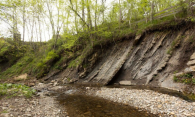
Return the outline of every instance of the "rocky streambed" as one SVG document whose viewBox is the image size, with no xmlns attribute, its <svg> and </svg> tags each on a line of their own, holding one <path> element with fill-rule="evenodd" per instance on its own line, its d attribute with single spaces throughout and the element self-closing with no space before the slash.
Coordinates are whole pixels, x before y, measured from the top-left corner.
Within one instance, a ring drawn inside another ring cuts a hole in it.
<svg viewBox="0 0 195 117">
<path fill-rule="evenodd" d="M 138 89 L 118 88 L 96 87 L 89 87 L 69 85 L 61 86 L 56 86 L 53 84 L 44 84 L 40 83 L 34 87 L 38 92 L 33 98 L 27 99 L 23 97 L 9 98 L 4 98 L 0 99 L 0 116 L 3 117 L 98 117 L 102 116 L 113 117 L 130 117 L 140 117 L 138 116 L 147 117 L 155 117 L 159 116 L 164 117 L 195 117 L 195 102 L 190 102 L 174 96 L 168 95 L 145 89 Z"/>
</svg>

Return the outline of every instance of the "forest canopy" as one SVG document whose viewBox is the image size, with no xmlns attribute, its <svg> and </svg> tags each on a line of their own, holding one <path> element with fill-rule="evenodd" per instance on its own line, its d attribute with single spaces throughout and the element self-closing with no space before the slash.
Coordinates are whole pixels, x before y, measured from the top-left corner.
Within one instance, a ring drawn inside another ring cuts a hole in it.
<svg viewBox="0 0 195 117">
<path fill-rule="evenodd" d="M 0 22 L 1 30 L 0 35 L 6 37 L 14 37 L 14 34 L 21 34 L 22 41 L 34 41 L 39 42 L 47 41 L 52 38 L 60 38 L 56 35 L 71 34 L 77 34 L 85 31 L 89 33 L 93 33 L 96 31 L 100 31 L 109 30 L 106 28 L 121 27 L 126 23 L 132 28 L 131 24 L 135 22 L 145 18 L 147 22 L 152 20 L 156 13 L 163 10 L 167 8 L 173 7 L 177 10 L 174 6 L 185 1 L 179 0 L 0 0 Z M 171 11 L 166 11 L 157 15 L 161 15 L 166 12 L 170 13 Z M 192 0 L 185 0 L 186 3 L 192 2 Z M 105 34 L 101 33 L 103 35 L 109 35 L 109 31 Z M 112 23 L 112 25 L 108 23 Z"/>
</svg>

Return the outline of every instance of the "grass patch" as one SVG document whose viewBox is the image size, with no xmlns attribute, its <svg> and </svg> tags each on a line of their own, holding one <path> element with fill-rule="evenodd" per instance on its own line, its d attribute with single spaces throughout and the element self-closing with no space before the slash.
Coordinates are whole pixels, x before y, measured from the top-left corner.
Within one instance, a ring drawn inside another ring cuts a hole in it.
<svg viewBox="0 0 195 117">
<path fill-rule="evenodd" d="M 4 84 L 0 84 L 0 96 L 12 97 L 19 96 L 24 96 L 28 98 L 32 97 L 33 94 L 35 94 L 36 90 L 32 89 L 29 87 L 24 85 L 18 84 L 12 84 L 2 83 Z"/>
<path fill-rule="evenodd" d="M 8 111 L 6 110 L 4 110 L 0 112 L 1 113 L 8 113 Z"/>
</svg>

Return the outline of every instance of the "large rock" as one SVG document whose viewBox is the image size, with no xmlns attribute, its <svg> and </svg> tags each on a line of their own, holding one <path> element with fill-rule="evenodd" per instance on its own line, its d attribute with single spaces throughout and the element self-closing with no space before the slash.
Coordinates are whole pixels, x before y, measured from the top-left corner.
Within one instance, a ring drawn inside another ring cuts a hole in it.
<svg viewBox="0 0 195 117">
<path fill-rule="evenodd" d="M 195 66 L 190 66 L 190 69 L 193 71 L 195 71 Z"/>
<path fill-rule="evenodd" d="M 134 41 L 133 45 L 137 45 L 139 41 L 140 40 L 142 35 L 140 34 L 136 36 Z"/>
<path fill-rule="evenodd" d="M 195 58 L 195 53 L 193 53 L 190 58 L 192 60 L 194 60 Z"/>
<path fill-rule="evenodd" d="M 26 80 L 28 76 L 28 74 L 26 73 L 24 74 L 23 74 L 19 76 L 14 78 L 15 81 Z"/>
<path fill-rule="evenodd" d="M 192 60 L 187 63 L 188 66 L 195 65 L 195 60 Z"/>
<path fill-rule="evenodd" d="M 119 84 L 122 85 L 132 85 L 131 81 L 120 81 Z"/>
</svg>

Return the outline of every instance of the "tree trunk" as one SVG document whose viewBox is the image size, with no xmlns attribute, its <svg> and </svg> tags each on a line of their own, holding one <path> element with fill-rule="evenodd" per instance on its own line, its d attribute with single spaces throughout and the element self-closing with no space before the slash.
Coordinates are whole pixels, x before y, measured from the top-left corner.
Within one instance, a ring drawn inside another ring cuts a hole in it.
<svg viewBox="0 0 195 117">
<path fill-rule="evenodd" d="M 42 41 L 42 36 L 41 25 L 40 16 L 38 16 L 39 31 L 40 41 L 40 45 Z"/>
<path fill-rule="evenodd" d="M 191 2 L 191 0 L 186 0 L 187 5 L 188 3 L 187 12 L 188 16 L 192 15 Z"/>
<path fill-rule="evenodd" d="M 53 15 L 48 2 L 47 1 L 47 6 L 49 13 L 49 18 L 52 29 L 52 33 L 54 37 L 55 35 L 55 30 L 53 18 Z"/>
<path fill-rule="evenodd" d="M 26 12 L 25 5 L 23 7 L 23 42 L 24 44 L 25 32 L 25 21 L 26 23 L 25 14 Z"/>
<path fill-rule="evenodd" d="M 151 3 L 151 17 L 150 21 L 153 21 L 154 9 L 154 1 L 152 0 Z"/>
<path fill-rule="evenodd" d="M 92 28 L 92 22 L 91 18 L 90 5 L 90 0 L 87 0 L 87 20 L 89 21 L 87 21 L 90 28 L 91 30 Z"/>
<path fill-rule="evenodd" d="M 87 20 L 89 27 L 88 32 L 90 36 L 90 39 L 89 40 L 91 44 L 92 47 L 93 45 L 93 35 L 91 34 L 92 26 L 91 14 L 90 9 L 90 0 L 87 0 L 87 18 L 88 22 Z"/>
<path fill-rule="evenodd" d="M 95 9 L 95 30 L 97 30 L 97 0 L 96 0 Z"/>
<path fill-rule="evenodd" d="M 122 16 L 121 4 L 121 0 L 119 0 L 119 30 L 121 28 Z"/>
<path fill-rule="evenodd" d="M 78 29 L 77 16 L 75 12 L 75 26 L 77 34 L 78 34 Z M 78 11 L 78 9 L 77 0 L 75 0 L 76 4 L 76 11 Z"/>
<path fill-rule="evenodd" d="M 85 22 L 85 10 L 84 12 L 85 7 L 84 0 L 82 0 L 82 18 Z"/>
<path fill-rule="evenodd" d="M 105 8 L 104 4 L 104 0 L 102 0 L 102 7 L 103 7 L 102 11 L 103 19 L 103 24 L 104 22 L 104 16 L 105 18 L 104 13 Z"/>
</svg>

